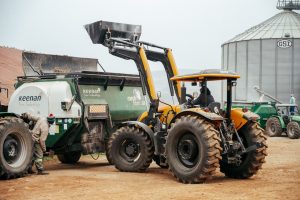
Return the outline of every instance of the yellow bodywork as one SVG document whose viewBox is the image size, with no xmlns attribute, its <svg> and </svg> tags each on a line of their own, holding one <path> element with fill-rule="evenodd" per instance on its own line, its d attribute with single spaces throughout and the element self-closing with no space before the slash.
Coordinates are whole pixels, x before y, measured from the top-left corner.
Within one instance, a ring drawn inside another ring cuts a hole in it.
<svg viewBox="0 0 300 200">
<path fill-rule="evenodd" d="M 158 112 L 161 112 L 162 114 L 161 118 L 160 116 L 160 121 L 162 122 L 166 122 L 168 125 L 174 117 L 174 113 L 169 113 L 168 118 L 167 120 L 166 117 L 168 113 L 171 109 L 171 107 L 166 105 L 165 105 L 158 107 Z M 145 118 L 148 116 L 148 112 L 147 111 L 143 113 L 142 113 L 138 119 L 139 120 L 137 121 L 144 122 Z M 178 105 L 172 105 L 173 110 L 177 113 L 179 113 L 181 110 L 180 106 Z"/>
<path fill-rule="evenodd" d="M 173 54 L 171 49 L 168 49 L 167 52 L 167 57 L 170 63 L 170 65 L 172 69 L 174 76 L 177 76 L 179 74 L 178 70 Z M 181 88 L 180 81 L 174 80 L 173 82 L 174 84 L 174 88 L 175 86 L 178 94 L 179 99 L 181 96 Z"/>
<path fill-rule="evenodd" d="M 150 68 L 148 61 L 143 45 L 141 46 L 143 47 L 139 48 L 139 54 L 141 58 L 144 68 L 145 74 L 146 72 L 146 78 L 145 76 L 150 92 L 149 90 L 149 95 L 151 99 L 155 100 L 157 99 L 157 95 L 154 87 L 154 83 L 153 78 L 151 73 Z"/>
<path fill-rule="evenodd" d="M 231 118 L 233 121 L 235 125 L 236 130 L 238 130 L 244 126 L 247 122 L 247 121 L 248 120 L 243 117 L 245 113 L 243 112 L 241 108 L 233 108 L 231 111 Z"/>
<path fill-rule="evenodd" d="M 199 73 L 201 74 L 193 74 L 189 75 L 175 76 L 171 78 L 171 80 L 176 81 L 194 82 L 201 81 L 205 79 L 207 79 L 207 81 L 210 81 L 225 80 L 230 78 L 235 79 L 240 78 L 240 76 L 236 74 L 231 74 L 223 73 L 225 74 L 220 73 L 216 74 L 203 74 Z"/>
</svg>

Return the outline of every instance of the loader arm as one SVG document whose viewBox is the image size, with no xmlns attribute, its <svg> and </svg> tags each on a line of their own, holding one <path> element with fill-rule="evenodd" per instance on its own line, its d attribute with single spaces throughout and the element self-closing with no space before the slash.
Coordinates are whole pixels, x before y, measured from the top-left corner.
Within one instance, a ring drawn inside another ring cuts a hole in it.
<svg viewBox="0 0 300 200">
<path fill-rule="evenodd" d="M 166 72 L 169 86 L 170 90 L 171 96 L 174 96 L 174 90 L 176 95 L 178 102 L 181 102 L 181 88 L 180 83 L 179 81 L 175 81 L 169 80 L 173 77 L 179 75 L 178 70 L 173 54 L 171 49 L 169 48 L 162 47 L 157 45 L 145 42 L 139 41 L 137 42 L 145 46 L 148 46 L 156 48 L 161 49 L 164 51 L 162 52 L 145 49 L 146 54 L 149 61 L 150 60 L 156 62 L 161 62 L 163 65 Z"/>
<path fill-rule="evenodd" d="M 133 60 L 135 63 L 139 72 L 141 78 L 141 82 L 143 86 L 144 90 L 144 95 L 146 95 L 145 91 L 145 87 L 150 100 L 150 107 L 148 113 L 149 113 L 147 119 L 146 119 L 148 124 L 154 123 L 155 115 L 155 113 L 157 113 L 159 102 L 154 85 L 154 83 L 152 75 L 146 54 L 143 45 L 140 46 L 130 42 L 124 41 L 118 39 L 110 38 L 107 42 L 111 44 L 108 47 L 111 54 L 118 57 L 129 60 Z"/>
</svg>

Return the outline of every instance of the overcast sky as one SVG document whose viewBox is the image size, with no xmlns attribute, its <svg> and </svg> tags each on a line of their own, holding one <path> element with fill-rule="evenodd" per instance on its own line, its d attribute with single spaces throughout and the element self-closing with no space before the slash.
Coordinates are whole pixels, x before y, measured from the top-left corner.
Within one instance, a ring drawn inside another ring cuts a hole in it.
<svg viewBox="0 0 300 200">
<path fill-rule="evenodd" d="M 137 71 L 134 64 L 112 56 L 105 47 L 93 44 L 82 25 L 101 20 L 143 25 L 141 40 L 172 48 L 179 69 L 192 69 L 219 68 L 221 64 L 221 44 L 249 28 L 260 23 L 279 12 L 276 8 L 277 0 L 184 0 L 112 0 L 106 1 L 102 0 L 0 0 L 0 45 L 44 53 L 83 57 L 98 58 L 107 71 L 133 73 Z M 152 70 L 158 69 L 159 65 L 152 63 Z"/>
</svg>

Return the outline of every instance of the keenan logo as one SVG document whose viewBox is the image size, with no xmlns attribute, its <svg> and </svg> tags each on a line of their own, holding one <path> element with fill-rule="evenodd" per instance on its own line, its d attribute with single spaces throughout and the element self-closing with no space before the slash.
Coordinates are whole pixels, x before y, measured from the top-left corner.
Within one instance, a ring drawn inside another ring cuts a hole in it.
<svg viewBox="0 0 300 200">
<path fill-rule="evenodd" d="M 83 93 L 86 94 L 100 94 L 101 91 L 100 88 L 96 88 L 98 89 L 83 89 Z"/>
<path fill-rule="evenodd" d="M 18 98 L 20 102 L 25 101 L 32 101 L 36 102 L 37 101 L 41 101 L 41 96 L 19 96 L 19 98 Z"/>
</svg>

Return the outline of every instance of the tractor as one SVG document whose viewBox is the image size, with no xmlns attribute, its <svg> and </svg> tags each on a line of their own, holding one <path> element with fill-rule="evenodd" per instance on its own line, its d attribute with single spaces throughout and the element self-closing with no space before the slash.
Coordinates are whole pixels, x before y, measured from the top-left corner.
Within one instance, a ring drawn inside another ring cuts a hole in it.
<svg viewBox="0 0 300 200">
<path fill-rule="evenodd" d="M 297 105 L 289 104 L 276 104 L 275 106 L 277 111 L 277 115 L 274 115 L 270 117 L 267 121 L 266 126 L 266 134 L 270 136 L 270 137 L 281 136 L 285 131 L 290 139 L 298 139 L 300 136 L 300 116 L 299 114 Z M 291 107 L 294 107 L 295 111 L 296 112 L 291 113 Z"/>
<path fill-rule="evenodd" d="M 124 121 L 111 136 L 108 143 L 109 155 L 117 169 L 124 172 L 143 172 L 148 168 L 154 157 L 159 157 L 161 166 L 167 166 L 177 180 L 184 183 L 202 183 L 211 178 L 215 171 L 220 166 L 223 173 L 228 177 L 244 179 L 253 176 L 261 167 L 265 160 L 267 146 L 266 138 L 257 122 L 259 116 L 251 112 L 240 109 L 231 109 L 232 95 L 232 88 L 236 85 L 236 81 L 240 76 L 233 72 L 217 70 L 204 70 L 196 74 L 171 77 L 171 81 L 176 85 L 182 82 L 190 82 L 194 85 L 200 84 L 204 86 L 208 81 L 227 80 L 227 105 L 226 110 L 221 110 L 220 103 L 214 102 L 204 107 L 192 104 L 193 96 L 184 92 L 184 87 L 181 87 L 180 98 L 182 103 L 188 97 L 185 103 L 178 105 L 170 105 L 160 100 L 159 96 L 155 90 L 146 52 L 143 43 L 138 41 L 141 26 L 101 21 L 84 26 L 95 44 L 101 44 L 108 48 L 112 55 L 125 59 L 135 61 L 144 87 L 144 95 L 148 95 L 150 101 L 149 110 L 140 117 L 138 121 Z M 166 104 L 160 108 L 159 104 Z"/>
</svg>

